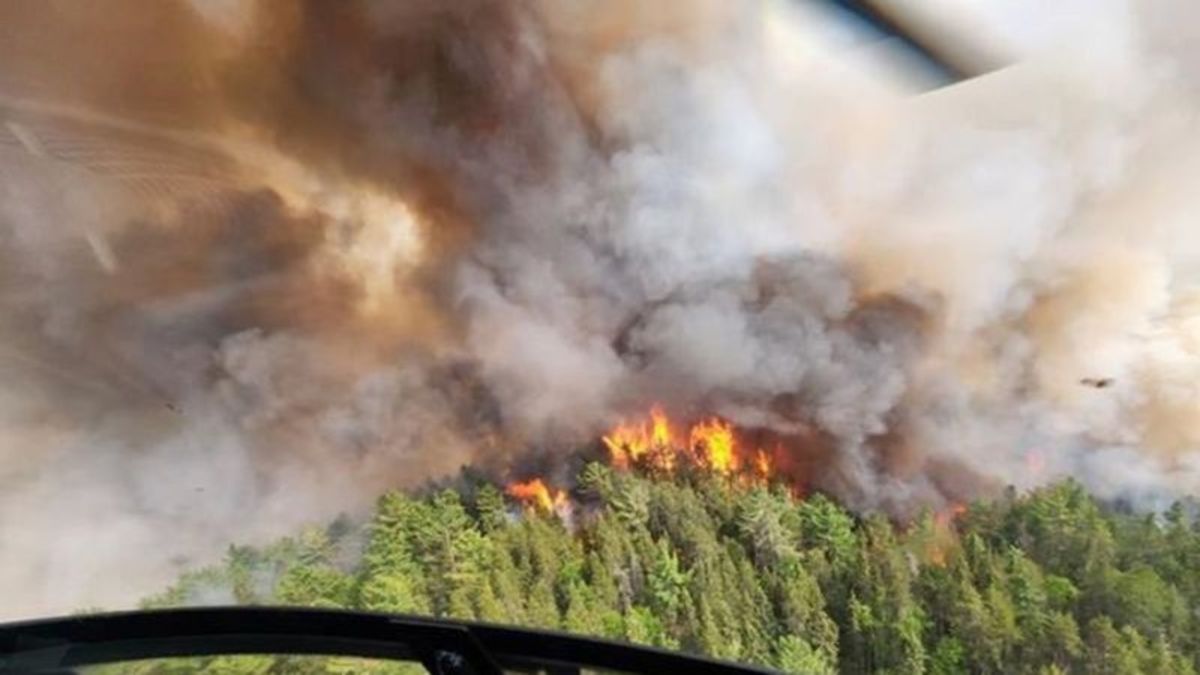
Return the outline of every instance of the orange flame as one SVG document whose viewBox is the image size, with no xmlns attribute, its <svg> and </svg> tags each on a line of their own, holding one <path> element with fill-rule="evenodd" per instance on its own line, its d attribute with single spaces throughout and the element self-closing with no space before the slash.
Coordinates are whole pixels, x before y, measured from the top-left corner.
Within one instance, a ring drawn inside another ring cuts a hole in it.
<svg viewBox="0 0 1200 675">
<path fill-rule="evenodd" d="M 601 438 L 610 454 L 612 463 L 617 469 L 646 468 L 671 473 L 682 463 L 733 479 L 744 485 L 758 480 L 769 481 L 774 470 L 772 454 L 763 448 L 752 451 L 740 449 L 733 424 L 717 417 L 710 417 L 691 426 L 686 435 L 677 430 L 660 406 L 651 407 L 648 419 L 637 422 L 622 422 Z M 505 488 L 506 494 L 522 503 L 528 509 L 557 514 L 568 522 L 572 516 L 572 505 L 566 492 L 549 487 L 542 478 L 536 477 L 526 481 L 512 483 Z M 782 448 L 776 447 L 775 456 L 779 456 Z"/>
<path fill-rule="evenodd" d="M 968 508 L 966 504 L 959 502 L 953 502 L 949 508 L 935 513 L 935 523 L 942 528 L 948 528 L 954 521 L 967 512 Z"/>
<path fill-rule="evenodd" d="M 754 468 L 757 475 L 761 478 L 765 480 L 770 478 L 772 468 L 770 455 L 765 451 L 759 448 L 754 457 Z"/>
<path fill-rule="evenodd" d="M 744 468 L 748 477 L 768 480 L 774 468 L 770 453 L 760 449 L 753 453 L 741 449 L 732 424 L 717 417 L 711 417 L 694 424 L 685 435 L 676 428 L 658 405 L 650 410 L 649 419 L 641 422 L 622 422 L 601 438 L 609 453 L 612 463 L 616 468 L 627 469 L 636 465 L 671 472 L 682 462 L 703 468 L 722 476 L 740 475 Z"/>
<path fill-rule="evenodd" d="M 955 502 L 947 509 L 939 511 L 934 514 L 934 526 L 933 539 L 930 543 L 927 552 L 928 559 L 931 564 L 940 567 L 946 564 L 948 550 L 954 538 L 952 528 L 953 522 L 967 512 L 967 504 Z"/>
<path fill-rule="evenodd" d="M 669 470 L 674 467 L 674 450 L 678 445 L 675 441 L 669 420 L 660 407 L 654 406 L 650 413 L 651 420 L 649 426 L 642 424 L 620 424 L 601 439 L 609 450 L 613 465 L 623 469 L 640 460 L 644 457 L 653 465 Z"/>
<path fill-rule="evenodd" d="M 535 478 L 528 481 L 513 483 L 506 488 L 507 494 L 529 506 L 537 507 L 546 512 L 559 512 L 567 505 L 567 496 L 565 491 L 548 488 L 541 478 Z"/>
<path fill-rule="evenodd" d="M 735 443 L 732 426 L 715 417 L 699 423 L 692 427 L 690 435 L 690 447 L 697 457 L 703 457 L 709 467 L 719 474 L 728 474 L 736 470 L 739 465 L 738 457 L 735 453 Z M 703 448 L 703 455 L 699 454 Z"/>
<path fill-rule="evenodd" d="M 657 447 L 666 447 L 672 445 L 672 433 L 669 421 L 667 417 L 660 407 L 654 406 L 651 410 L 650 414 L 652 422 L 651 437 L 652 446 Z"/>
</svg>

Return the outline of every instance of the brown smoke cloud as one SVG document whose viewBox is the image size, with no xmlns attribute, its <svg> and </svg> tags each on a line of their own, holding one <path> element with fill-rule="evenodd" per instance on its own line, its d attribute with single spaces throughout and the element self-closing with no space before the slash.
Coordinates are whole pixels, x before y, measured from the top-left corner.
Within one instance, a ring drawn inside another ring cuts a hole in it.
<svg viewBox="0 0 1200 675">
<path fill-rule="evenodd" d="M 804 481 L 860 507 L 896 513 L 1074 475 L 1102 494 L 1152 506 L 1197 490 L 1200 395 L 1193 384 L 1200 344 L 1193 282 L 1200 242 L 1192 232 L 1196 63 L 1179 12 L 1163 3 L 1089 3 L 1089 21 L 1024 21 L 1035 8 L 981 1 L 961 12 L 966 26 L 1018 55 L 1015 66 L 951 88 L 917 95 L 914 74 L 801 3 L 404 2 L 81 2 L 28 0 L 0 6 L 0 373 L 0 593 L 11 616 L 126 603 L 235 541 L 257 541 L 339 512 L 364 509 L 381 490 L 447 475 L 468 461 L 501 467 L 523 449 L 578 449 L 616 419 L 661 403 L 676 417 L 719 413 L 747 431 L 782 439 Z"/>
</svg>

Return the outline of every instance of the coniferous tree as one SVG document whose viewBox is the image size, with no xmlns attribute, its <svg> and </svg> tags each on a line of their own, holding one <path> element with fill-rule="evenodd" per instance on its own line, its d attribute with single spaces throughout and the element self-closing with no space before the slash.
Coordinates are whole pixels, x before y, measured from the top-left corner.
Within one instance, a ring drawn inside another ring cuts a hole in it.
<svg viewBox="0 0 1200 675">
<path fill-rule="evenodd" d="M 1195 675 L 1198 657 L 1200 616 L 1200 528 L 1181 504 L 1156 517 L 1107 508 L 1072 481 L 971 506 L 958 516 L 927 513 L 911 522 L 894 522 L 878 515 L 857 517 L 822 494 L 797 499 L 785 489 L 686 469 L 675 474 L 616 470 L 593 462 L 579 475 L 575 513 L 566 519 L 541 507 L 514 503 L 492 485 L 473 483 L 468 501 L 451 489 L 417 496 L 392 491 L 379 499 L 370 521 L 358 528 L 343 518 L 326 528 L 308 528 L 265 547 L 231 546 L 222 564 L 185 573 L 169 588 L 143 602 L 146 607 L 239 602 L 352 608 L 510 623 L 620 639 L 800 672 L 829 673 L 1158 673 Z M 343 659 L 224 657 L 183 661 L 189 672 L 405 672 L 404 667 Z M 142 665 L 122 672 L 171 672 L 163 666 Z"/>
</svg>

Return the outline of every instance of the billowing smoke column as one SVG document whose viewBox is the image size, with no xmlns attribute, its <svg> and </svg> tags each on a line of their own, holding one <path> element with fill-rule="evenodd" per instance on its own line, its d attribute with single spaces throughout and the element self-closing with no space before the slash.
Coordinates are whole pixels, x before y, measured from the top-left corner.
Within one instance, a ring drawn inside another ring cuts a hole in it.
<svg viewBox="0 0 1200 675">
<path fill-rule="evenodd" d="M 368 504 L 379 491 L 448 474 L 467 461 L 503 468 L 528 447 L 569 452 L 657 403 L 674 418 L 719 417 L 784 449 L 775 463 L 808 488 L 829 490 L 856 508 L 896 513 L 1074 475 L 1100 493 L 1154 507 L 1200 484 L 1200 301 L 1192 286 L 1200 245 L 1194 226 L 1200 57 L 1187 30 L 1199 23 L 1169 2 L 1078 1 L 1080 13 L 1027 20 L 1040 4 L 978 3 L 970 30 L 993 29 L 1023 61 L 980 79 L 921 95 L 884 49 L 861 45 L 802 3 L 458 2 L 132 2 L 99 6 L 30 0 L 0 6 L 0 190 L 0 596 L 8 616 L 126 603 L 234 540 L 252 541 Z"/>
</svg>

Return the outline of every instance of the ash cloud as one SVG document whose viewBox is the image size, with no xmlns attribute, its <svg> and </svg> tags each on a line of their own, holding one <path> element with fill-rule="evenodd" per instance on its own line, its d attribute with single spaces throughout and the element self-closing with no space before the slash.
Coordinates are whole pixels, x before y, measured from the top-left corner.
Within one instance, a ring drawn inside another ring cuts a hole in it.
<svg viewBox="0 0 1200 675">
<path fill-rule="evenodd" d="M 234 541 L 258 541 L 369 503 L 380 491 L 445 476 L 467 462 L 502 468 L 525 448 L 579 448 L 612 422 L 661 402 L 674 416 L 717 414 L 784 443 L 795 479 L 861 507 L 896 513 L 1075 475 L 1101 494 L 1155 507 L 1198 488 L 1196 265 L 1200 243 L 1192 232 L 1196 75 L 1185 11 L 1165 2 L 1088 2 L 1088 21 L 1024 21 L 1038 7 L 981 2 L 959 12 L 965 30 L 1016 54 L 1014 66 L 953 87 L 921 94 L 912 75 L 799 4 L 698 2 L 683 10 L 631 2 L 180 2 L 106 4 L 103 13 L 77 3 L 28 1 L 4 5 L 0 46 L 0 280 L 0 591 L 12 616 L 127 603 Z M 1112 378 L 1104 389 L 1081 385 L 1086 378 Z"/>
</svg>

